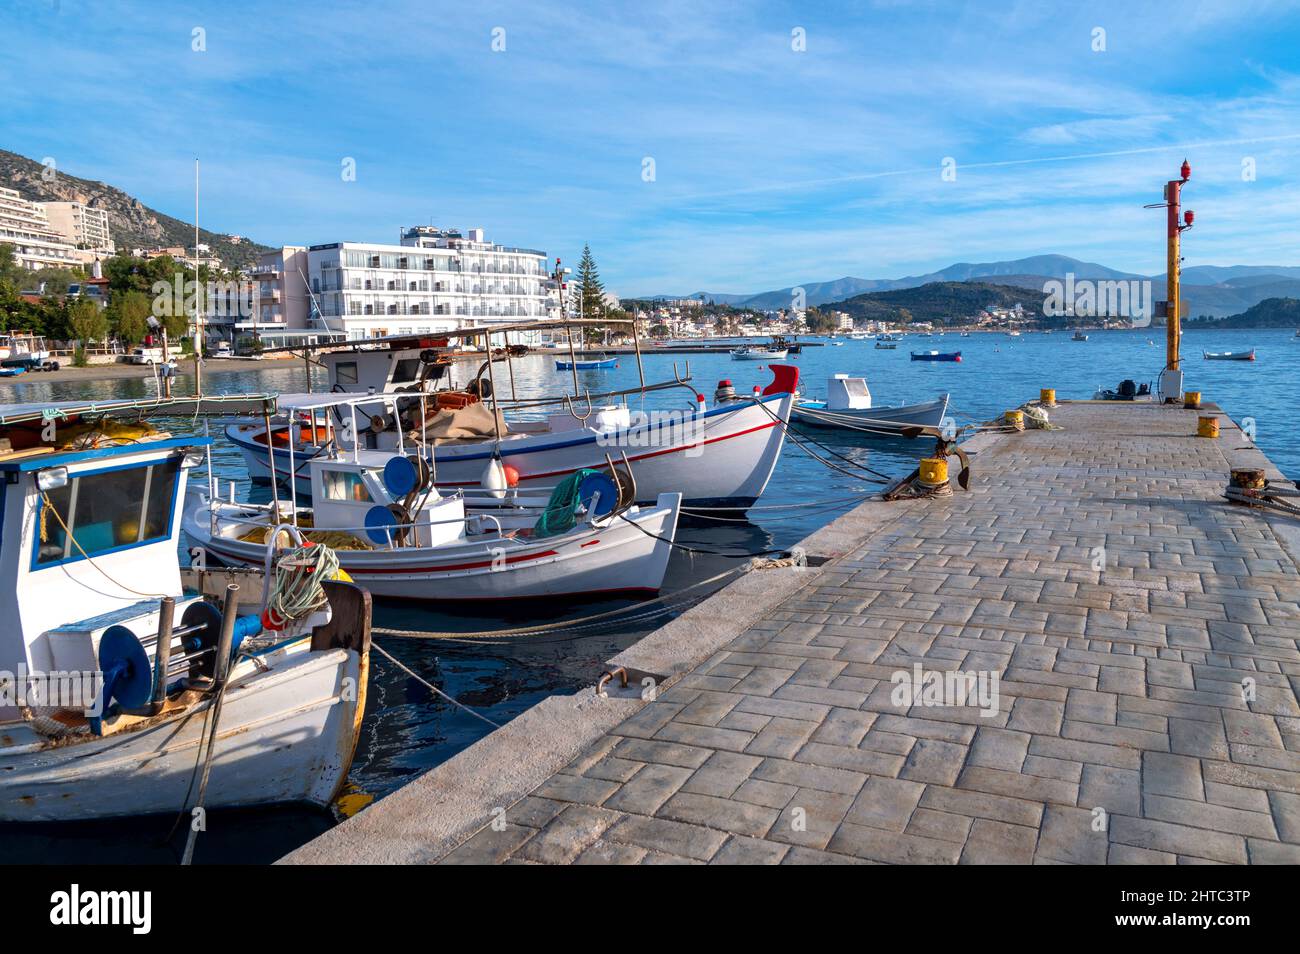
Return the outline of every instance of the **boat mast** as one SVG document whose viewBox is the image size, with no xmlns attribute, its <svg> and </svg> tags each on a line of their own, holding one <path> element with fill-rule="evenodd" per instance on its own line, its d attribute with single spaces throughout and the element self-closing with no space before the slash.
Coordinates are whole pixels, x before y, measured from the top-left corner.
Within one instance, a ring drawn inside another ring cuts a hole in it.
<svg viewBox="0 0 1300 954">
<path fill-rule="evenodd" d="M 195 396 L 202 396 L 202 373 L 201 360 L 204 337 L 200 309 L 199 297 L 200 293 L 198 252 L 199 243 L 199 160 L 196 156 L 195 163 L 195 207 L 194 230 L 194 269 L 195 291 L 194 301 L 195 345 L 195 375 L 194 390 Z"/>
</svg>

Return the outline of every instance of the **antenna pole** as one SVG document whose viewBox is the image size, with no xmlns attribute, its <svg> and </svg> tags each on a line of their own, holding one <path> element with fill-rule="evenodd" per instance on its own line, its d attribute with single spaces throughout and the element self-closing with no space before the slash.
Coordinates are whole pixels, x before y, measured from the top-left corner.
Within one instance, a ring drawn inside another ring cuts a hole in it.
<svg viewBox="0 0 1300 954">
<path fill-rule="evenodd" d="M 199 160 L 196 156 L 195 163 L 195 207 L 194 230 L 194 267 L 195 295 L 194 299 L 195 351 L 194 355 L 195 369 L 195 380 L 194 387 L 196 396 L 202 396 L 202 353 L 204 337 L 202 319 L 200 311 L 199 252 Z"/>
</svg>

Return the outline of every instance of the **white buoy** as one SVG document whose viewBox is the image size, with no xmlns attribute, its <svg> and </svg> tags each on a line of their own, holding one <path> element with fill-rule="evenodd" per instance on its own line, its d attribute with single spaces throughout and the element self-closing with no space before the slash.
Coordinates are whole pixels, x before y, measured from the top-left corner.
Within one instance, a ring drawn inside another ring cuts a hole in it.
<svg viewBox="0 0 1300 954">
<path fill-rule="evenodd" d="M 508 484 L 503 463 L 500 458 L 495 456 L 490 459 L 483 472 L 480 479 L 480 485 L 491 496 L 497 499 L 501 499 L 505 497 Z"/>
</svg>

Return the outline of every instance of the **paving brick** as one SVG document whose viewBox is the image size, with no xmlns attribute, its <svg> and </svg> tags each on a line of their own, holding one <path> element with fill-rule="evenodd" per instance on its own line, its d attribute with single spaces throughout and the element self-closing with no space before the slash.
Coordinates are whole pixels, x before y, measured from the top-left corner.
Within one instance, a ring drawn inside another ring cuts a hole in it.
<svg viewBox="0 0 1300 954">
<path fill-rule="evenodd" d="M 1269 805 L 1280 840 L 1292 843 L 1300 843 L 1300 795 L 1290 793 L 1273 791 L 1267 795 Z"/>
<path fill-rule="evenodd" d="M 714 753 L 705 764 L 695 771 L 681 787 L 683 791 L 729 798 L 743 784 L 762 761 L 762 757 L 729 752 L 720 751 Z"/>
<path fill-rule="evenodd" d="M 1010 771 L 1020 771 L 1025 761 L 1029 743 L 1031 736 L 1027 733 L 987 726 L 981 726 L 977 731 L 970 753 L 969 763 L 973 765 Z"/>
<path fill-rule="evenodd" d="M 781 758 L 790 758 L 803 747 L 817 727 L 817 723 L 783 718 L 772 718 L 768 723 L 753 739 L 746 748 L 747 753 L 759 756 L 771 756 Z"/>
<path fill-rule="evenodd" d="M 974 819 L 968 816 L 918 807 L 913 813 L 906 830 L 908 834 L 917 835 L 964 844 Z"/>
<path fill-rule="evenodd" d="M 1065 715 L 1066 720 L 1113 725 L 1116 723 L 1117 697 L 1111 693 L 1072 688 L 1067 697 Z"/>
<path fill-rule="evenodd" d="M 699 860 L 709 860 L 728 838 L 726 833 L 698 825 L 688 824 L 657 817 L 629 815 L 606 831 L 603 836 L 607 841 L 635 845 L 654 851 Z"/>
<path fill-rule="evenodd" d="M 1169 718 L 1168 723 L 1171 751 L 1179 754 L 1213 759 L 1224 760 L 1228 759 L 1228 745 L 1224 727 L 1215 723 L 1175 718 Z"/>
<path fill-rule="evenodd" d="M 1012 730 L 1045 735 L 1056 735 L 1060 730 L 1064 716 L 1064 705 L 1050 700 L 1027 698 L 1016 698 L 1007 727 Z"/>
<path fill-rule="evenodd" d="M 640 814 L 652 814 L 692 777 L 692 770 L 683 767 L 666 765 L 647 765 L 601 804 L 605 807 L 621 811 Z"/>
<path fill-rule="evenodd" d="M 820 849 L 825 847 L 842 822 L 853 803 L 853 796 L 823 792 L 815 789 L 800 789 L 791 799 L 765 837 L 773 840 Z"/>
<path fill-rule="evenodd" d="M 968 750 L 966 745 L 932 739 L 919 739 L 911 749 L 898 775 L 902 778 L 919 782 L 929 782 L 949 786 L 954 784 L 965 762 Z"/>
<path fill-rule="evenodd" d="M 983 819 L 975 819 L 960 857 L 960 864 L 1028 864 L 1032 861 L 1038 833 L 1036 828 Z"/>
<path fill-rule="evenodd" d="M 854 824 L 875 827 L 897 832 L 904 831 L 925 787 L 922 783 L 898 779 L 870 777 L 857 796 L 847 816 L 847 821 Z"/>
<path fill-rule="evenodd" d="M 827 847 L 829 851 L 851 855 L 879 862 L 899 864 L 924 864 L 957 863 L 962 847 L 954 842 L 895 832 L 887 832 L 878 828 L 856 825 L 846 821 L 836 833 Z"/>
<path fill-rule="evenodd" d="M 1141 776 L 1139 771 L 1087 764 L 1083 768 L 1078 800 L 1079 807 L 1086 809 L 1103 808 L 1109 814 L 1124 814 L 1137 816 L 1141 814 Z"/>
<path fill-rule="evenodd" d="M 733 833 L 758 837 L 764 836 L 779 815 L 775 809 L 734 800 L 684 792 L 679 792 L 667 801 L 657 812 L 659 817 L 700 825 Z"/>
<path fill-rule="evenodd" d="M 711 859 L 710 864 L 738 865 L 779 864 L 789 851 L 789 846 L 759 839 L 742 836 L 732 836 Z"/>
<path fill-rule="evenodd" d="M 1120 844 L 1111 844 L 1107 860 L 1107 864 L 1134 865 L 1177 865 L 1177 858 L 1175 854 Z"/>
<path fill-rule="evenodd" d="M 620 813 L 586 805 L 570 805 L 549 822 L 539 833 L 519 848 L 517 855 L 522 859 L 541 863 L 556 864 L 572 863 L 580 853 L 594 843 L 608 827 L 623 817 Z"/>
<path fill-rule="evenodd" d="M 1143 797 L 1143 814 L 1148 818 L 1178 823 L 1219 832 L 1229 832 L 1264 838 L 1277 838 L 1271 814 L 1248 811 L 1197 801 L 1193 801 L 1161 795 L 1148 794 Z"/>
<path fill-rule="evenodd" d="M 1044 802 L 1052 802 L 1073 806 L 1076 802 L 1079 786 L 1073 783 L 1000 770 L 968 765 L 962 772 L 957 784 L 960 788 Z"/>
<path fill-rule="evenodd" d="M 1110 820 L 1111 842 L 1236 864 L 1246 863 L 1245 839 L 1239 836 L 1155 820 L 1113 815 Z"/>
<path fill-rule="evenodd" d="M 1164 795 L 1200 801 L 1205 795 L 1200 763 L 1197 759 L 1178 755 L 1155 752 L 1146 752 L 1143 757 L 1142 789 L 1144 793 Z"/>
</svg>

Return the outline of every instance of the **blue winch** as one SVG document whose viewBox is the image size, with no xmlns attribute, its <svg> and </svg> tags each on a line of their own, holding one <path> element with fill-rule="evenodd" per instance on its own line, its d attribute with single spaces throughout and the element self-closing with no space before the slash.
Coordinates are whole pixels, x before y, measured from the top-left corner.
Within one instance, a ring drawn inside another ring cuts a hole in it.
<svg viewBox="0 0 1300 954">
<path fill-rule="evenodd" d="M 211 678 L 215 670 L 215 650 L 220 639 L 223 618 L 220 608 L 202 599 L 190 604 L 183 613 L 180 626 L 172 630 L 171 637 L 180 639 L 184 655 L 176 659 L 167 654 L 159 654 L 168 664 L 169 673 L 156 675 L 141 640 L 127 626 L 115 625 L 105 630 L 99 642 L 98 661 L 103 683 L 95 715 L 89 718 L 90 730 L 97 735 L 102 734 L 102 721 L 109 707 L 114 704 L 125 710 L 140 709 L 150 701 L 156 685 L 166 686 L 172 674 L 171 664 L 177 662 L 187 665 L 190 680 Z M 258 615 L 237 616 L 232 629 L 231 658 L 236 656 L 243 640 L 262 631 L 261 621 Z"/>
</svg>

